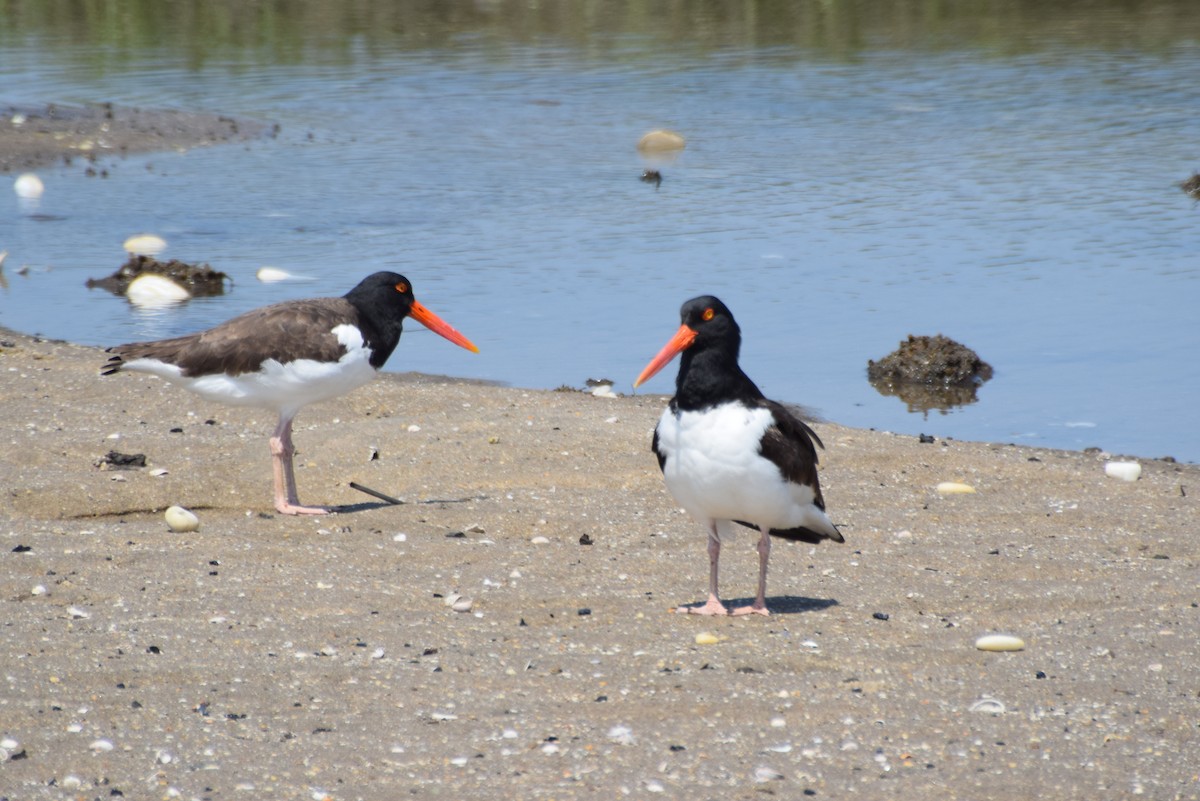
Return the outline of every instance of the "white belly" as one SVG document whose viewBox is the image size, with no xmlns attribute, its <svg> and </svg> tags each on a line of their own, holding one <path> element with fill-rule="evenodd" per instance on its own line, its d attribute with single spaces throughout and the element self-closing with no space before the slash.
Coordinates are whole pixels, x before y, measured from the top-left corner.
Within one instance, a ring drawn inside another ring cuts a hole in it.
<svg viewBox="0 0 1200 801">
<path fill-rule="evenodd" d="M 761 437 L 774 420 L 768 409 L 749 409 L 738 403 L 729 403 L 704 412 L 683 412 L 677 415 L 666 409 L 657 428 L 659 452 L 666 455 L 664 479 L 670 493 L 685 510 L 699 521 L 736 520 L 757 524 L 760 528 L 786 529 L 805 525 L 819 531 L 831 526 L 823 512 L 813 505 L 814 493 L 811 487 L 787 482 L 776 465 L 760 454 Z"/>
</svg>

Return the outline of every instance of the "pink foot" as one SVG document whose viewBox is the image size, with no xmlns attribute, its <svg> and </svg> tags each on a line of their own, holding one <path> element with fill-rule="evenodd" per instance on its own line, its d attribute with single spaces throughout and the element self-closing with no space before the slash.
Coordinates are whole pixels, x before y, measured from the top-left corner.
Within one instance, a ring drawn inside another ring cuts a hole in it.
<svg viewBox="0 0 1200 801">
<path fill-rule="evenodd" d="M 276 509 L 279 513 L 289 515 L 315 515 L 334 514 L 333 510 L 323 507 L 313 507 L 303 506 L 286 502 L 276 503 Z"/>
<path fill-rule="evenodd" d="M 770 616 L 769 610 L 764 606 L 760 607 L 755 605 L 750 606 L 740 607 L 734 609 L 729 613 L 733 616 L 743 616 L 753 614 L 757 614 L 768 617 Z"/>
<path fill-rule="evenodd" d="M 703 606 L 695 607 L 676 607 L 675 613 L 711 616 L 724 616 L 729 614 L 728 610 L 717 598 L 710 598 Z"/>
</svg>

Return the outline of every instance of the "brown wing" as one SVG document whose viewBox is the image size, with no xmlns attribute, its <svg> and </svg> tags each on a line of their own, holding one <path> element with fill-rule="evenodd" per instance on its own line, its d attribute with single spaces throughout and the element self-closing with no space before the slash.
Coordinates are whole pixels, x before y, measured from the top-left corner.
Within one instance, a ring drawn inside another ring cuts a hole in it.
<svg viewBox="0 0 1200 801">
<path fill-rule="evenodd" d="M 206 331 L 178 338 L 122 345 L 107 349 L 114 354 L 103 374 L 110 374 L 122 368 L 124 362 L 142 358 L 154 359 L 178 365 L 185 376 L 192 377 L 225 372 L 234 375 L 255 371 L 269 358 L 284 363 L 304 359 L 335 361 L 347 352 L 331 330 L 341 324 L 357 324 L 357 310 L 343 298 L 320 298 L 311 300 L 289 301 L 253 310 Z"/>
</svg>

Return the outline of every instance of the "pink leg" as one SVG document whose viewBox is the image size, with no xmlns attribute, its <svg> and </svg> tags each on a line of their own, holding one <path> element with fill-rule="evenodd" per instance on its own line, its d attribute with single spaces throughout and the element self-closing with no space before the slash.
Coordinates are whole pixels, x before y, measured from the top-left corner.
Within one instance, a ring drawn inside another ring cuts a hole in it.
<svg viewBox="0 0 1200 801">
<path fill-rule="evenodd" d="M 278 424 L 270 440 L 270 447 L 273 458 L 274 482 L 274 505 L 278 512 L 291 515 L 306 514 L 326 514 L 330 511 L 322 507 L 307 507 L 299 505 L 293 466 L 294 447 L 291 439 L 292 417 L 281 417 Z"/>
<path fill-rule="evenodd" d="M 712 616 L 720 616 L 729 614 L 727 609 L 719 599 L 718 592 L 718 566 L 720 549 L 721 545 L 715 521 L 711 521 L 710 526 L 710 532 L 708 542 L 708 552 L 710 560 L 710 577 L 709 596 L 707 602 L 701 607 L 681 607 L 675 610 L 682 613 Z"/>
<path fill-rule="evenodd" d="M 761 535 L 757 548 L 759 555 L 760 567 L 756 599 L 751 606 L 738 608 L 732 611 L 731 615 L 759 614 L 765 616 L 770 616 L 765 601 L 767 568 L 771 546 L 770 535 L 765 529 Z"/>
</svg>

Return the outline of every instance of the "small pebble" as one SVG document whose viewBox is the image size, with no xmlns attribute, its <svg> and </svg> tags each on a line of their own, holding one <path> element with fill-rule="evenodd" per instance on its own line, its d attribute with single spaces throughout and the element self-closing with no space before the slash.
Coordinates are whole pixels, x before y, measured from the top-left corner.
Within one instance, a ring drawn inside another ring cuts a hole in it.
<svg viewBox="0 0 1200 801">
<path fill-rule="evenodd" d="M 754 779 L 756 783 L 763 783 L 785 779 L 785 775 L 772 768 L 765 766 L 761 766 L 755 769 Z"/>
<path fill-rule="evenodd" d="M 168 508 L 165 513 L 165 519 L 170 530 L 177 533 L 198 531 L 200 527 L 200 523 L 199 519 L 195 514 L 183 507 L 176 505 Z"/>
<path fill-rule="evenodd" d="M 936 490 L 942 494 L 967 494 L 976 492 L 975 488 L 964 483 L 956 482 L 942 482 L 937 485 Z"/>
<path fill-rule="evenodd" d="M 467 612 L 471 611 L 473 604 L 473 599 L 464 597 L 456 600 L 450 607 L 456 612 Z"/>
<path fill-rule="evenodd" d="M 89 744 L 90 749 L 97 752 L 108 752 L 114 750 L 114 745 L 110 740 L 104 739 L 98 739 Z"/>
<path fill-rule="evenodd" d="M 134 255 L 156 256 L 167 248 L 167 242 L 162 238 L 152 234 L 144 234 L 128 237 L 123 244 L 123 248 L 128 252 Z"/>
<path fill-rule="evenodd" d="M 31 173 L 24 173 L 17 177 L 13 184 L 15 193 L 20 197 L 28 199 L 40 198 L 44 192 L 44 185 L 40 178 L 35 174 Z"/>
<path fill-rule="evenodd" d="M 701 632 L 695 635 L 695 643 L 699 645 L 710 645 L 717 644 L 723 640 L 710 632 Z"/>
<path fill-rule="evenodd" d="M 616 725 L 609 729 L 606 736 L 611 740 L 622 745 L 631 745 L 635 742 L 635 738 L 630 727 L 626 725 Z"/>
<path fill-rule="evenodd" d="M 872 615 L 874 619 L 883 621 L 887 621 L 890 617 L 888 613 L 876 612 Z"/>
<path fill-rule="evenodd" d="M 980 650 L 997 652 L 1010 651 L 1019 651 L 1025 649 L 1025 644 L 1023 640 L 1016 636 L 1001 634 L 983 635 L 975 641 L 975 647 Z"/>
<path fill-rule="evenodd" d="M 1107 476 L 1117 478 L 1124 481 L 1131 482 L 1137 481 L 1140 477 L 1142 470 L 1140 463 L 1136 462 L 1122 461 L 1111 461 L 1105 463 L 1105 473 Z"/>
<path fill-rule="evenodd" d="M 294 278 L 292 274 L 282 269 L 270 266 L 261 268 L 256 272 L 256 276 L 259 281 L 265 283 L 271 283 L 285 281 Z"/>
<path fill-rule="evenodd" d="M 549 544 L 550 540 L 546 537 L 541 535 L 539 535 L 534 537 L 529 541 L 533 544 L 539 545 L 544 544 Z"/>
</svg>

